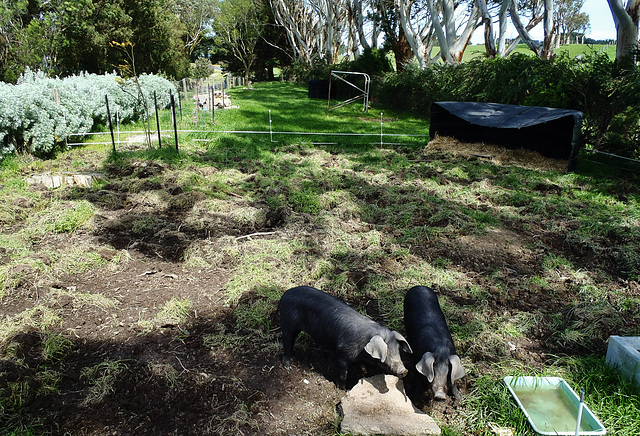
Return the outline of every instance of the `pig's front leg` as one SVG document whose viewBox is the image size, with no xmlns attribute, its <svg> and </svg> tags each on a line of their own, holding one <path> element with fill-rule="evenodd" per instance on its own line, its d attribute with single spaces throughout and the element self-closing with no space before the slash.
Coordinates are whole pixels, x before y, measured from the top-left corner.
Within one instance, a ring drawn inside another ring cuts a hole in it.
<svg viewBox="0 0 640 436">
<path fill-rule="evenodd" d="M 336 372 L 337 380 L 337 386 L 341 389 L 346 389 L 346 382 L 347 378 L 349 361 L 342 356 L 336 355 L 334 362 L 334 367 Z"/>
</svg>

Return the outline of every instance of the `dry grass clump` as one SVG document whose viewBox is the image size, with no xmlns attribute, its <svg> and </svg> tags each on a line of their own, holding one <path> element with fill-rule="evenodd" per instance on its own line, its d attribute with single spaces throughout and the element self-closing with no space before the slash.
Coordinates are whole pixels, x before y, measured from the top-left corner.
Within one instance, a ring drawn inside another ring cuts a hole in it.
<svg viewBox="0 0 640 436">
<path fill-rule="evenodd" d="M 528 169 L 556 171 L 565 172 L 568 164 L 565 160 L 549 158 L 541 155 L 540 153 L 524 149 L 510 149 L 496 145 L 481 143 L 468 143 L 449 137 L 437 136 L 427 144 L 424 154 L 443 153 L 455 156 L 476 157 L 487 160 L 497 165 L 508 166 L 516 166 Z"/>
</svg>

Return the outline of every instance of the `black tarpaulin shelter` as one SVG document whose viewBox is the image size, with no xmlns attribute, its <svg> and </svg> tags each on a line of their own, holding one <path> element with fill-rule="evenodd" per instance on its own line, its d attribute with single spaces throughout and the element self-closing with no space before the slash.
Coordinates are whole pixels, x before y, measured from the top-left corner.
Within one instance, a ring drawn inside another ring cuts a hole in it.
<svg viewBox="0 0 640 436">
<path fill-rule="evenodd" d="M 485 142 L 503 146 L 512 149 L 524 148 L 538 152 L 547 157 L 568 160 L 568 171 L 572 171 L 576 168 L 579 149 L 581 145 L 581 127 L 583 116 L 581 111 L 542 107 L 470 102 L 436 102 L 431 105 L 430 136 L 433 139 L 437 135 L 450 137 L 467 142 Z"/>
</svg>

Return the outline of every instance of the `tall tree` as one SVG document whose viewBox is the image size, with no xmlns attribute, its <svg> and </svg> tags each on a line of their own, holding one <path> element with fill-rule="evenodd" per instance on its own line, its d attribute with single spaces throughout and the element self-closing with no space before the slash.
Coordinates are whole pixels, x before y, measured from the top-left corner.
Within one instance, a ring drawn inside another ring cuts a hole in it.
<svg viewBox="0 0 640 436">
<path fill-rule="evenodd" d="M 190 56 L 194 53 L 207 33 L 211 31 L 212 23 L 217 10 L 217 0 L 174 0 L 175 3 L 173 9 L 176 16 L 184 28 L 184 32 L 185 46 Z"/>
<path fill-rule="evenodd" d="M 267 17 L 262 8 L 263 3 L 253 0 L 218 0 L 218 11 L 214 24 L 214 29 L 217 36 L 222 39 L 234 58 L 242 64 L 242 70 L 244 77 L 248 81 L 251 70 L 256 58 L 255 48 L 263 33 L 263 29 L 266 23 Z"/>
<path fill-rule="evenodd" d="M 608 0 L 616 27 L 617 36 L 616 61 L 624 68 L 630 68 L 636 64 L 637 60 L 639 15 L 640 0 L 628 0 L 626 6 L 623 5 L 622 0 Z"/>
<path fill-rule="evenodd" d="M 431 23 L 430 9 L 425 8 L 421 8 L 416 1 L 404 0 L 396 0 L 396 6 L 400 21 L 400 26 L 405 36 L 414 56 L 418 63 L 419 68 L 423 69 L 427 63 L 431 62 L 430 55 L 435 39 L 435 37 Z"/>
<path fill-rule="evenodd" d="M 456 11 L 456 3 L 452 0 L 441 0 L 441 16 L 433 0 L 427 0 L 427 4 L 431 15 L 432 24 L 436 34 L 440 48 L 440 53 L 443 60 L 448 63 L 456 63 L 461 61 L 464 51 L 468 45 L 478 22 L 480 18 L 480 9 L 476 2 L 472 2 L 467 14 L 463 19 L 463 30 L 458 35 L 458 25 L 456 18 L 460 16 Z"/>
<path fill-rule="evenodd" d="M 556 37 L 557 44 L 569 44 L 571 35 L 579 29 L 585 26 L 585 20 L 588 25 L 589 18 L 587 14 L 580 12 L 584 4 L 584 0 L 556 0 L 556 9 L 555 13 L 558 30 Z"/>
<path fill-rule="evenodd" d="M 37 70 L 43 62 L 39 46 L 42 40 L 35 30 L 40 26 L 37 22 L 30 24 L 38 17 L 41 6 L 40 2 L 24 0 L 4 0 L 0 5 L 0 81 L 15 82 L 27 66 Z"/>
<path fill-rule="evenodd" d="M 401 24 L 400 12 L 398 8 L 398 4 L 393 0 L 373 0 L 373 8 L 374 6 L 373 17 L 374 21 L 380 28 L 384 37 L 384 43 L 386 48 L 394 53 L 396 68 L 397 71 L 402 71 L 411 60 L 413 55 L 409 42 Z"/>
<path fill-rule="evenodd" d="M 346 0 L 310 0 L 301 2 L 297 0 L 270 0 L 275 20 L 285 31 L 296 60 L 309 64 L 318 61 L 326 63 L 336 62 L 341 48 L 342 41 L 347 39 L 347 24 L 348 18 Z"/>
<path fill-rule="evenodd" d="M 172 10 L 175 0 L 4 0 L 0 5 L 0 79 L 14 82 L 26 67 L 43 70 L 48 74 L 63 76 L 83 71 L 98 73 L 112 71 L 122 59 L 122 54 L 109 45 L 113 41 L 123 43 L 129 41 L 133 43 L 140 72 L 164 72 L 170 76 L 181 77 L 187 73 L 188 63 L 180 26 L 175 15 L 167 12 Z"/>
<path fill-rule="evenodd" d="M 132 43 L 134 44 L 137 65 L 139 73 L 152 73 L 163 72 L 172 77 L 182 78 L 188 74 L 188 58 L 185 51 L 185 46 L 182 39 L 183 33 L 177 17 L 171 12 L 174 0 L 121 0 L 125 11 L 131 18 Z"/>
</svg>

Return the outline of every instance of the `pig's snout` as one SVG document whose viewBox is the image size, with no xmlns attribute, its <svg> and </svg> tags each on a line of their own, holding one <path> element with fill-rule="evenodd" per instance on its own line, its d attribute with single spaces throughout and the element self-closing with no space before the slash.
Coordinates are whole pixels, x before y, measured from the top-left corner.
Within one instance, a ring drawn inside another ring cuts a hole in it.
<svg viewBox="0 0 640 436">
<path fill-rule="evenodd" d="M 442 388 L 436 388 L 438 389 L 434 389 L 434 398 L 437 400 L 446 400 L 447 395 L 444 389 Z"/>
<path fill-rule="evenodd" d="M 395 375 L 400 378 L 404 378 L 408 373 L 409 372 L 406 368 L 402 363 L 399 363 L 399 364 L 391 366 L 391 372 Z"/>
</svg>

